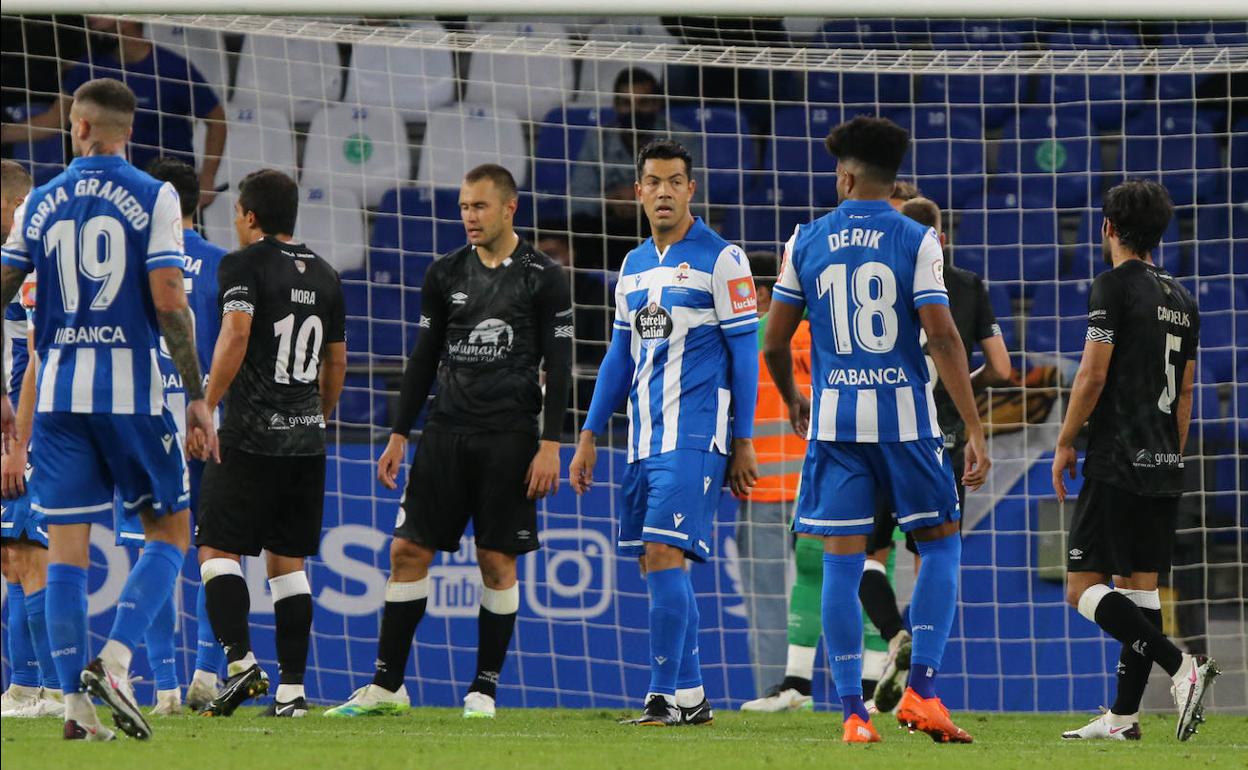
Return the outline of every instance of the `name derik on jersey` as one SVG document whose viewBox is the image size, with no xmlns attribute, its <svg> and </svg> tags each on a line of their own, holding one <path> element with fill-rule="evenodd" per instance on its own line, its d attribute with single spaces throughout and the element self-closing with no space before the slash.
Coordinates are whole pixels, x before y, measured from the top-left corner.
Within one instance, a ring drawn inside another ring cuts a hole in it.
<svg viewBox="0 0 1248 770">
<path fill-rule="evenodd" d="M 119 214 L 127 220 L 135 230 L 143 231 L 150 223 L 150 215 L 133 195 L 122 185 L 114 185 L 112 181 L 93 178 L 79 179 L 74 186 L 75 197 L 90 196 L 108 200 L 116 206 Z M 54 191 L 50 191 L 36 205 L 27 222 L 26 235 L 27 239 L 39 239 L 46 219 L 62 205 L 70 201 L 64 187 L 57 187 Z"/>
</svg>

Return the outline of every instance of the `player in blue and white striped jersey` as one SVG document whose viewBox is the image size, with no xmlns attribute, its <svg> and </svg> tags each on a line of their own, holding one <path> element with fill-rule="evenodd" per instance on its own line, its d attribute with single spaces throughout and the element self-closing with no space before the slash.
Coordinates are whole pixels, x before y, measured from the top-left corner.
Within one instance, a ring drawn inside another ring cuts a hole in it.
<svg viewBox="0 0 1248 770">
<path fill-rule="evenodd" d="M 136 706 L 129 680 L 130 657 L 152 617 L 173 589 L 189 539 L 189 515 L 182 454 L 172 417 L 165 407 L 157 344 L 163 334 L 188 393 L 187 429 L 204 431 L 206 454 L 216 455 L 216 432 L 206 404 L 184 284 L 181 211 L 176 191 L 131 166 L 123 157 L 137 107 L 133 92 L 119 81 L 100 78 L 78 88 L 71 111 L 71 140 L 77 157 L 64 172 L 33 191 L 18 212 L 0 258 L 0 304 L 10 301 L 27 273 L 38 271 L 34 320 L 39 367 L 39 393 L 32 439 L 40 455 L 32 481 L 38 508 L 48 525 L 51 556 L 46 599 L 49 634 L 60 680 L 66 691 L 65 739 L 107 740 L 113 735 L 100 724 L 86 689 L 112 707 L 115 724 L 132 737 L 149 738 L 151 729 Z M 86 594 L 91 522 L 111 522 L 115 488 L 121 495 L 128 516 L 141 516 L 148 542 L 119 598 L 114 626 L 99 657 L 87 663 Z M 66 468 L 74 469 L 72 481 L 63 476 Z"/>
<path fill-rule="evenodd" d="M 865 559 L 866 538 L 872 531 L 877 500 L 891 500 L 900 528 L 913 534 L 923 558 L 911 606 L 913 638 L 911 679 L 897 711 L 898 720 L 943 742 L 970 742 L 970 736 L 951 722 L 935 693 L 935 682 L 955 610 L 960 559 L 959 506 L 919 336 L 924 330 L 938 373 L 966 426 L 968 438 L 963 481 L 972 490 L 981 484 L 989 464 L 962 343 L 950 313 L 944 284 L 942 251 L 936 232 L 895 211 L 887 200 L 909 144 L 909 133 L 885 119 L 860 116 L 831 130 L 826 148 L 837 160 L 838 209 L 796 230 L 787 244 L 766 331 L 765 358 L 796 430 L 811 438 L 803 470 L 794 530 L 824 537 L 823 615 L 825 639 L 845 718 L 843 741 L 879 741 L 862 699 L 862 610 L 858 595 Z M 804 313 L 808 314 L 811 332 L 813 394 L 809 400 L 795 388 L 789 342 Z"/>
<path fill-rule="evenodd" d="M 660 139 L 639 152 L 636 188 L 654 235 L 627 255 L 618 278 L 613 339 L 599 372 L 590 408 L 570 470 L 571 485 L 582 494 L 589 488 L 596 459 L 595 437 L 606 429 L 611 414 L 626 398 L 629 422 L 628 463 L 621 486 L 618 553 L 640 557 L 650 596 L 650 685 L 642 717 L 629 723 L 645 725 L 706 724 L 713 716 L 703 691 L 697 644 L 699 618 L 686 558 L 701 562 L 711 555 L 712 526 L 726 472 L 735 493 L 745 494 L 757 479 L 757 464 L 751 439 L 758 382 L 756 294 L 744 251 L 718 236 L 688 209 L 696 189 L 689 152 L 675 142 Z"/>
</svg>

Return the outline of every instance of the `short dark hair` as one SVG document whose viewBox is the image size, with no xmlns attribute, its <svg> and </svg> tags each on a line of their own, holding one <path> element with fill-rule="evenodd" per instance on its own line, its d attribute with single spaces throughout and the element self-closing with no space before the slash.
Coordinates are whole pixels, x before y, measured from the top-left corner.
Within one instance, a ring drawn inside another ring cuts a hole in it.
<svg viewBox="0 0 1248 770">
<path fill-rule="evenodd" d="M 656 94 L 659 90 L 659 81 L 652 72 L 640 67 L 627 67 L 617 74 L 613 84 L 613 93 L 620 94 L 624 88 L 639 85 L 650 85 Z"/>
<path fill-rule="evenodd" d="M 867 173 L 880 183 L 893 184 L 910 143 L 909 131 L 884 118 L 861 115 L 836 126 L 830 131 L 825 141 L 826 150 L 839 160 L 853 160 L 863 165 Z"/>
<path fill-rule="evenodd" d="M 238 203 L 243 212 L 251 212 L 255 215 L 257 227 L 266 235 L 293 234 L 297 219 L 299 198 L 298 186 L 291 177 L 275 169 L 262 169 L 249 173 L 239 184 Z"/>
<path fill-rule="evenodd" d="M 192 216 L 198 207 L 200 193 L 198 176 L 193 168 L 181 159 L 170 157 L 161 157 L 152 161 L 146 169 L 147 173 L 157 180 L 170 183 L 179 195 L 182 217 Z"/>
<path fill-rule="evenodd" d="M 475 183 L 487 179 L 491 180 L 502 195 L 504 201 L 517 198 L 517 184 L 511 172 L 501 165 L 489 163 L 476 166 L 465 174 L 464 181 L 468 183 Z"/>
<path fill-rule="evenodd" d="M 1105 219 L 1113 223 L 1120 243 L 1129 251 L 1138 255 L 1147 255 L 1157 247 L 1173 215 L 1173 204 L 1166 188 L 1155 181 L 1135 179 L 1126 181 L 1110 189 L 1104 196 L 1103 212 Z"/>
<path fill-rule="evenodd" d="M 896 179 L 893 188 L 889 198 L 904 201 L 909 201 L 923 196 L 923 194 L 915 182 L 904 179 Z"/>
<path fill-rule="evenodd" d="M 756 287 L 771 289 L 777 279 L 777 257 L 773 252 L 761 251 L 752 251 L 747 254 L 750 270 L 754 277 Z"/>
<path fill-rule="evenodd" d="M 32 187 L 32 179 L 25 167 L 13 160 L 5 159 L 0 162 L 0 187 L 2 187 L 2 195 L 7 199 L 11 200 L 27 195 Z"/>
<path fill-rule="evenodd" d="M 638 153 L 636 165 L 637 179 L 641 179 L 643 172 L 645 161 L 649 159 L 659 159 L 664 160 L 679 159 L 684 162 L 686 175 L 692 179 L 693 167 L 693 159 L 689 151 L 680 143 L 671 139 L 656 139 L 646 144 Z"/>
<path fill-rule="evenodd" d="M 109 111 L 115 112 L 120 114 L 133 116 L 137 108 L 137 101 L 135 95 L 131 89 L 121 81 L 110 78 L 97 78 L 84 83 L 73 93 L 73 101 L 81 103 L 90 103 Z"/>
<path fill-rule="evenodd" d="M 922 197 L 917 197 L 906 201 L 900 208 L 901 213 L 920 224 L 937 230 L 941 230 L 941 211 L 939 206 L 932 200 Z"/>
</svg>

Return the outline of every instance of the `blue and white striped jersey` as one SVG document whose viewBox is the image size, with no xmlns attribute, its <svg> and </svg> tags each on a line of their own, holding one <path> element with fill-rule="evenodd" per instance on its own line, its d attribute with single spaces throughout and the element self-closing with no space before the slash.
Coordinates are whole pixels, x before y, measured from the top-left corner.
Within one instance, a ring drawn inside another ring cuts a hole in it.
<svg viewBox="0 0 1248 770">
<path fill-rule="evenodd" d="M 148 283 L 148 272 L 161 267 L 184 267 L 183 234 L 178 196 L 171 185 L 157 181 L 118 156 L 77 157 L 63 173 L 33 190 L 15 214 L 13 228 L 0 256 L 4 265 L 38 273 L 33 319 L 40 362 L 38 412 L 160 415 L 165 405 L 159 362 L 159 329 Z"/>
<path fill-rule="evenodd" d="M 631 352 L 635 368 L 628 399 L 629 436 L 628 461 L 632 462 L 676 449 L 696 449 L 728 454 L 730 443 L 730 359 L 725 336 L 757 333 L 756 295 L 748 261 L 742 249 L 730 244 L 703 223 L 698 217 L 685 237 L 660 254 L 650 238 L 629 253 L 623 262 L 616 290 L 615 328 L 631 331 Z"/>
<path fill-rule="evenodd" d="M 936 232 L 895 211 L 887 201 L 848 201 L 812 223 L 798 227 L 786 245 L 780 275 L 774 290 L 774 300 L 807 307 L 812 344 L 812 408 L 809 439 L 863 443 L 898 442 L 941 437 L 929 374 L 920 342 L 921 327 L 916 308 L 929 303 L 949 304 L 944 284 L 942 251 Z"/>
<path fill-rule="evenodd" d="M 29 357 L 27 346 L 27 321 L 26 312 L 16 297 L 6 306 L 3 321 L 3 375 L 8 383 L 8 390 L 12 401 L 15 407 L 20 395 L 21 382 Z"/>
<path fill-rule="evenodd" d="M 184 234 L 185 265 L 184 270 L 188 303 L 194 317 L 197 352 L 201 370 L 206 383 L 221 322 L 221 316 L 218 310 L 218 272 L 221 261 L 227 250 L 204 239 L 194 229 L 185 229 Z M 167 404 L 174 417 L 180 435 L 184 434 L 186 401 L 184 385 L 162 337 L 159 361 L 164 384 Z"/>
</svg>

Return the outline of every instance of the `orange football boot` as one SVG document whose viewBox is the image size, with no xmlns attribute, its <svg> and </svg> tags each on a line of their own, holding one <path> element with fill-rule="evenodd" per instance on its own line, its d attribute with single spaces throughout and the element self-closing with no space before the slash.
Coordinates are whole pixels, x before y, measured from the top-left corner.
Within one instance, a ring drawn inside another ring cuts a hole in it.
<svg viewBox="0 0 1248 770">
<path fill-rule="evenodd" d="M 861 719 L 857 714 L 853 714 L 844 723 L 844 727 L 842 741 L 846 743 L 871 743 L 880 742 L 881 738 L 870 721 Z"/>
<path fill-rule="evenodd" d="M 895 712 L 898 722 L 912 732 L 918 730 L 927 734 L 937 743 L 973 743 L 973 737 L 952 723 L 948 711 L 938 698 L 923 699 L 913 689 L 908 686 Z"/>
</svg>

